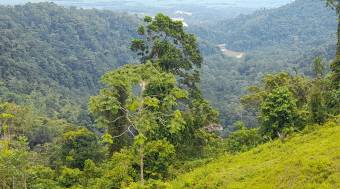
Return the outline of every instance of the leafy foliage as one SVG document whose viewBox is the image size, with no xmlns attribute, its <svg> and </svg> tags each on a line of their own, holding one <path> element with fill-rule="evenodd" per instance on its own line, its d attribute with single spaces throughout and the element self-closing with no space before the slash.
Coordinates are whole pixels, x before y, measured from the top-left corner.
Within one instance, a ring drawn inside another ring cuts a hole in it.
<svg viewBox="0 0 340 189">
<path fill-rule="evenodd" d="M 263 140 L 263 139 L 258 130 L 259 129 L 249 129 L 243 128 L 230 134 L 226 140 L 227 140 L 228 151 L 231 152 L 242 152 L 247 151 L 255 147 L 260 144 Z"/>
<path fill-rule="evenodd" d="M 113 13 L 108 11 L 88 10 L 82 10 L 74 8 L 64 8 L 52 3 L 41 3 L 35 4 L 29 3 L 25 5 L 12 7 L 0 6 L 0 28 L 1 32 L 0 39 L 0 92 L 1 100 L 30 105 L 44 114 L 54 118 L 65 118 L 72 122 L 79 122 L 90 125 L 91 121 L 87 116 L 86 107 L 87 98 L 98 90 L 98 81 L 100 76 L 108 70 L 133 61 L 129 48 L 129 39 L 135 35 L 134 28 L 138 21 L 136 17 L 125 14 Z"/>
<path fill-rule="evenodd" d="M 264 134 L 269 137 L 275 137 L 282 135 L 282 133 L 288 132 L 296 127 L 298 128 L 301 127 L 299 124 L 301 118 L 299 116 L 295 99 L 294 100 L 292 93 L 288 89 L 283 87 L 284 88 L 278 88 L 273 90 L 270 94 L 266 95 L 262 103 L 260 108 L 261 112 L 261 116 L 260 118 L 262 122 L 261 125 L 261 129 Z"/>
<path fill-rule="evenodd" d="M 86 160 L 91 160 L 99 162 L 103 159 L 103 151 L 98 141 L 97 137 L 94 133 L 87 130 L 87 129 L 82 128 L 75 131 L 71 131 L 64 133 L 63 138 L 63 142 L 62 140 L 61 147 L 62 151 L 61 151 L 64 163 L 66 165 L 69 167 L 82 169 Z"/>
<path fill-rule="evenodd" d="M 246 111 L 240 104 L 239 97 L 246 94 L 248 86 L 259 84 L 264 75 L 285 71 L 291 74 L 297 74 L 311 77 L 315 75 L 312 68 L 314 57 L 322 57 L 325 61 L 325 74 L 329 71 L 329 65 L 336 52 L 336 37 L 337 19 L 335 11 L 325 6 L 325 2 L 316 0 L 298 0 L 279 8 L 259 10 L 252 14 L 248 15 L 240 15 L 234 19 L 230 19 L 215 23 L 213 22 L 209 24 L 189 27 L 188 30 L 197 35 L 203 49 L 206 49 L 206 44 L 215 51 L 209 50 L 203 50 L 202 53 L 205 54 L 202 70 L 201 88 L 204 96 L 215 107 L 221 112 L 220 117 L 226 126 L 231 127 L 235 121 L 241 120 L 250 128 L 257 126 L 256 121 L 256 116 L 251 112 Z M 215 46 L 218 44 L 225 44 L 227 49 L 244 53 L 243 58 L 233 58 L 225 55 Z M 333 78 L 340 74 L 333 74 Z M 227 128 L 225 132 L 229 132 Z M 337 85 L 336 82 L 332 85 Z"/>
<path fill-rule="evenodd" d="M 144 18 L 145 26 L 143 25 L 138 29 L 138 33 L 144 38 L 140 39 L 136 39 L 132 41 L 131 49 L 136 52 L 141 57 L 141 61 L 144 63 L 151 61 L 158 64 L 162 70 L 173 73 L 180 78 L 180 83 L 192 89 L 197 90 L 197 84 L 199 81 L 199 69 L 201 66 L 203 59 L 201 55 L 194 35 L 186 33 L 184 29 L 182 21 L 174 21 L 169 17 L 162 14 L 157 14 L 154 19 L 148 16 Z"/>
<path fill-rule="evenodd" d="M 117 70 L 111 72 L 105 75 L 102 80 L 108 87 L 101 90 L 99 95 L 90 99 L 90 109 L 96 117 L 99 124 L 103 125 L 109 130 L 109 134 L 114 137 L 114 141 L 121 140 L 118 136 L 123 133 L 127 138 L 129 133 L 134 135 L 134 131 L 138 133 L 143 133 L 147 138 L 154 139 L 161 139 L 167 136 L 169 141 L 172 130 L 174 135 L 181 130 L 182 125 L 180 112 L 175 110 L 179 107 L 178 99 L 185 99 L 187 95 L 186 91 L 179 89 L 176 85 L 176 80 L 174 76 L 160 71 L 150 63 L 142 65 L 129 65 Z M 122 121 L 116 124 L 119 119 L 124 119 L 125 125 L 121 125 Z"/>
</svg>

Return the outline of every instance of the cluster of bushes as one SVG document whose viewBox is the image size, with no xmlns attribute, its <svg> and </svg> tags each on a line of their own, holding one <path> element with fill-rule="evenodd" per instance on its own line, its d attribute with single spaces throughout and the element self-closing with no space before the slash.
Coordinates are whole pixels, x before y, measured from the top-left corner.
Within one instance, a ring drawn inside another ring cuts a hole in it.
<svg viewBox="0 0 340 189">
<path fill-rule="evenodd" d="M 339 93 L 337 82 L 333 80 L 335 72 L 330 72 L 326 75 L 325 66 L 321 58 L 317 58 L 314 62 L 313 71 L 314 69 L 314 78 L 309 78 L 297 75 L 293 76 L 287 73 L 269 74 L 264 77 L 261 84 L 257 86 L 250 87 L 248 95 L 243 96 L 241 100 L 245 108 L 246 108 L 258 117 L 259 127 L 254 129 L 246 129 L 242 122 L 236 122 L 234 127 L 238 130 L 230 134 L 227 138 L 229 151 L 243 151 L 262 143 L 279 137 L 283 142 L 288 134 L 298 131 L 302 131 L 306 125 L 317 124 L 323 124 L 326 120 L 331 119 L 339 114 L 339 106 L 340 102 L 338 97 Z"/>
</svg>

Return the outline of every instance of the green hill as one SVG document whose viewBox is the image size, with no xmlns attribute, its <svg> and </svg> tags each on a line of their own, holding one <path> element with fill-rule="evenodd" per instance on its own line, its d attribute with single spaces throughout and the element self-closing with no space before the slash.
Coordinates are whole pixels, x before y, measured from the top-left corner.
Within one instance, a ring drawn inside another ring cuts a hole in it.
<svg viewBox="0 0 340 189">
<path fill-rule="evenodd" d="M 200 26 L 188 28 L 203 40 L 207 41 L 211 44 L 225 44 L 226 49 L 245 53 L 244 58 L 238 59 L 215 55 L 205 56 L 206 63 L 203 67 L 202 82 L 202 89 L 205 97 L 209 99 L 212 104 L 220 110 L 222 119 L 225 125 L 232 125 L 235 120 L 243 119 L 250 128 L 256 126 L 254 121 L 256 117 L 242 110 L 239 105 L 239 96 L 245 93 L 247 87 L 258 83 L 264 74 L 283 71 L 293 73 L 297 72 L 309 76 L 313 75 L 312 65 L 314 58 L 318 56 L 322 57 L 327 61 L 333 58 L 335 54 L 336 44 L 336 31 L 337 25 L 335 12 L 329 8 L 320 0 L 298 0 L 279 8 L 259 10 L 252 14 L 248 15 L 242 15 L 234 19 L 226 20 L 217 23 L 213 23 L 209 26 Z"/>
<path fill-rule="evenodd" d="M 196 169 L 189 173 L 179 176 L 177 180 L 171 182 L 171 186 L 176 189 L 183 188 L 195 188 L 200 189 L 207 188 L 211 189 L 215 188 L 232 189 L 323 189 L 336 189 L 340 188 L 340 128 L 339 123 L 328 123 L 320 128 L 311 127 L 303 133 L 291 137 L 284 143 L 278 140 L 265 144 L 247 152 L 235 155 L 226 155 L 215 160 L 211 163 Z"/>
<path fill-rule="evenodd" d="M 218 44 L 225 43 L 227 48 L 230 49 L 240 51 L 250 51 L 257 50 L 271 46 L 296 48 L 297 49 L 302 47 L 309 48 L 319 45 L 325 45 L 326 41 L 330 45 L 335 46 L 334 41 L 336 29 L 336 17 L 335 12 L 325 6 L 324 2 L 317 0 L 297 0 L 289 4 L 278 8 L 270 9 L 262 9 L 248 15 L 241 15 L 233 19 L 229 19 L 213 23 L 209 26 L 200 26 L 194 27 L 195 30 L 200 37 L 214 42 Z"/>
<path fill-rule="evenodd" d="M 135 31 L 138 21 L 136 16 L 108 11 L 90 10 L 71 8 L 65 8 L 52 3 L 29 3 L 21 6 L 0 6 L 0 100 L 14 102 L 20 104 L 31 104 L 39 110 L 51 117 L 66 118 L 70 121 L 85 120 L 84 116 L 78 115 L 79 110 L 86 110 L 88 96 L 95 94 L 99 87 L 98 81 L 100 76 L 111 69 L 133 61 L 129 47 L 131 38 L 136 35 Z"/>
</svg>

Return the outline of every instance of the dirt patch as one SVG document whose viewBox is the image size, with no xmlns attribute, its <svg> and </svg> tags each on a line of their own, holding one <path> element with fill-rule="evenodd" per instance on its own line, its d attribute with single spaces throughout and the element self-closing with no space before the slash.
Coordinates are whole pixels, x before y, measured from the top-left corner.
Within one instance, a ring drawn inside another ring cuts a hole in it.
<svg viewBox="0 0 340 189">
<path fill-rule="evenodd" d="M 231 57 L 239 59 L 243 58 L 245 55 L 245 53 L 243 52 L 239 52 L 228 49 L 227 49 L 225 44 L 221 44 L 217 45 L 217 46 L 223 54 L 229 57 Z"/>
</svg>

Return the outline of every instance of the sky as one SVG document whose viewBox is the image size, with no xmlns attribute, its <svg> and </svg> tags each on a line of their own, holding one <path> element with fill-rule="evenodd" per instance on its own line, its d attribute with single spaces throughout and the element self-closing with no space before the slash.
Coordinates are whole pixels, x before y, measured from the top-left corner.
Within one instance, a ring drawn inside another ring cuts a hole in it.
<svg viewBox="0 0 340 189">
<path fill-rule="evenodd" d="M 188 5 L 192 4 L 192 5 L 215 6 L 233 7 L 256 8 L 264 8 L 264 7 L 268 8 L 277 7 L 293 1 L 291 0 L 0 0 L 0 4 L 21 4 L 29 2 L 33 2 L 52 1 L 60 4 L 69 5 L 80 5 L 78 6 L 87 5 L 85 6 L 93 5 L 95 8 L 99 5 L 105 5 L 114 4 L 112 5 L 118 4 L 128 6 L 134 6 L 138 5 L 154 7 L 160 6 L 160 7 L 176 5 L 180 5 L 183 4 Z"/>
</svg>

